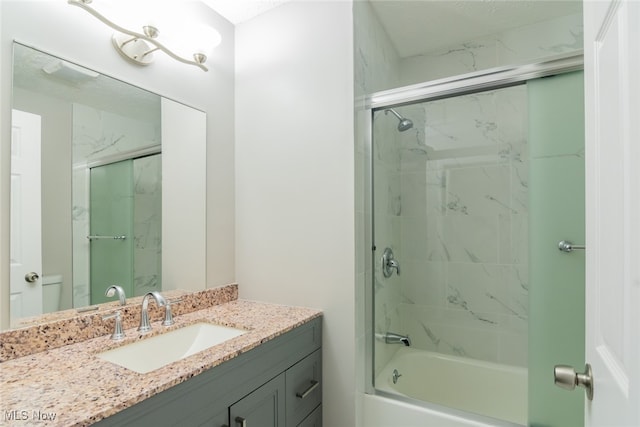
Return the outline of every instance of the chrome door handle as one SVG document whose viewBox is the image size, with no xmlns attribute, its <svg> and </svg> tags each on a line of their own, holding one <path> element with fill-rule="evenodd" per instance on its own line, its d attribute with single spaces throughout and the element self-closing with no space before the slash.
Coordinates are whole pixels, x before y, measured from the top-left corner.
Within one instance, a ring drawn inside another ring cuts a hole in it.
<svg viewBox="0 0 640 427">
<path fill-rule="evenodd" d="M 35 282 L 39 279 L 39 275 L 35 272 L 30 272 L 25 275 L 25 281 L 29 283 L 33 283 Z"/>
<path fill-rule="evenodd" d="M 554 384 L 562 388 L 569 390 L 574 390 L 576 386 L 584 387 L 589 401 L 593 400 L 593 373 L 590 364 L 585 364 L 585 373 L 577 373 L 573 367 L 565 365 L 556 365 L 554 368 Z"/>
<path fill-rule="evenodd" d="M 235 419 L 235 421 L 237 425 L 237 427 L 247 427 L 246 419 L 242 417 L 238 416 Z"/>
<path fill-rule="evenodd" d="M 571 252 L 575 250 L 584 250 L 586 249 L 585 245 L 576 245 L 571 242 L 572 241 L 564 240 L 563 240 L 558 243 L 558 248 L 560 251 L 567 252 Z"/>
</svg>

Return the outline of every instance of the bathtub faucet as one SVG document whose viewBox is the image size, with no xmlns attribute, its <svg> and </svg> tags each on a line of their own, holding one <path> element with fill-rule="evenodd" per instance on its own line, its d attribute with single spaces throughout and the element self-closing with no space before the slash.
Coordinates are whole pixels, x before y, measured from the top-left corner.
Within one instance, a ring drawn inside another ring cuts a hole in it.
<svg viewBox="0 0 640 427">
<path fill-rule="evenodd" d="M 383 338 L 385 343 L 390 344 L 394 344 L 401 343 L 405 345 L 406 346 L 411 346 L 411 340 L 408 335 L 401 335 L 396 333 L 390 332 L 385 333 L 382 337 Z"/>
</svg>

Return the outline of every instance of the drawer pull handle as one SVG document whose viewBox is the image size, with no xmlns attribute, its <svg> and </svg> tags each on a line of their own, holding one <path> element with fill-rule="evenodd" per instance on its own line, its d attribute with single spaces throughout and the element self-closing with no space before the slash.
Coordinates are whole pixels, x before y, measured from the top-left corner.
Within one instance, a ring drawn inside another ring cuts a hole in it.
<svg viewBox="0 0 640 427">
<path fill-rule="evenodd" d="M 238 427 L 245 427 L 247 426 L 246 419 L 242 417 L 238 416 L 235 418 L 235 422 L 236 422 Z"/>
<path fill-rule="evenodd" d="M 320 383 L 318 381 L 314 380 L 310 380 L 310 385 L 307 389 L 302 392 L 297 392 L 296 395 L 297 398 L 303 399 L 306 397 L 318 387 Z"/>
</svg>

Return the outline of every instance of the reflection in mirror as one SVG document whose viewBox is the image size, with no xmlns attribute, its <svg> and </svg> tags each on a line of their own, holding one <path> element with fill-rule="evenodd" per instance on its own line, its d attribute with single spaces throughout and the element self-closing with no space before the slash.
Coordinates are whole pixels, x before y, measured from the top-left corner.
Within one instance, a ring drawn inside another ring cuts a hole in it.
<svg viewBox="0 0 640 427">
<path fill-rule="evenodd" d="M 105 290 L 111 285 L 122 285 L 128 297 L 162 289 L 161 257 L 162 223 L 161 98 L 157 95 L 17 43 L 14 48 L 11 192 L 11 314 L 12 324 L 22 317 L 105 302 Z"/>
</svg>

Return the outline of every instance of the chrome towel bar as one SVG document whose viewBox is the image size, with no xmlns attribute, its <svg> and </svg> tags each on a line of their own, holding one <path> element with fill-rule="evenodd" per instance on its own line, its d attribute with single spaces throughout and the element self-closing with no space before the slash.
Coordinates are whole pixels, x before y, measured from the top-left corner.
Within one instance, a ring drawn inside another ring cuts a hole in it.
<svg viewBox="0 0 640 427">
<path fill-rule="evenodd" d="M 125 235 L 115 236 L 110 236 L 94 235 L 90 235 L 86 238 L 90 240 L 104 239 L 121 240 L 125 240 L 126 238 L 126 236 Z"/>
<path fill-rule="evenodd" d="M 571 252 L 575 250 L 584 250 L 586 249 L 585 245 L 576 245 L 571 242 L 567 240 L 563 240 L 558 243 L 558 248 L 560 251 L 567 252 Z"/>
</svg>

